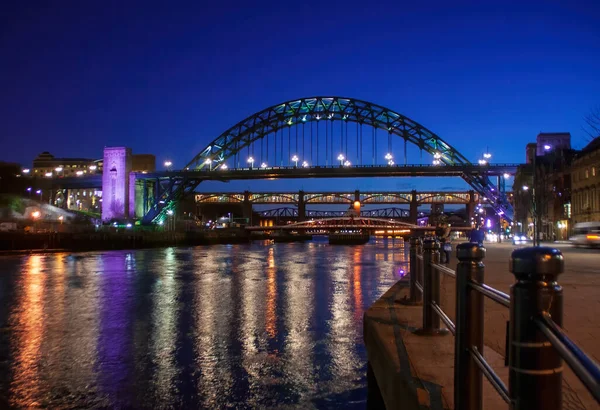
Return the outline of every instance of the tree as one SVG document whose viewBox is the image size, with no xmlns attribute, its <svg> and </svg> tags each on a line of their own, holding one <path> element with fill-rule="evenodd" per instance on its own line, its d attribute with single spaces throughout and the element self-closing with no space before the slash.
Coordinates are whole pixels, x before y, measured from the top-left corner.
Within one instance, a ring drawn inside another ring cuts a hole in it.
<svg viewBox="0 0 600 410">
<path fill-rule="evenodd" d="M 593 108 L 587 116 L 585 116 L 584 120 L 586 124 L 583 129 L 590 138 L 593 139 L 600 136 L 600 106 L 596 106 L 598 107 Z"/>
</svg>

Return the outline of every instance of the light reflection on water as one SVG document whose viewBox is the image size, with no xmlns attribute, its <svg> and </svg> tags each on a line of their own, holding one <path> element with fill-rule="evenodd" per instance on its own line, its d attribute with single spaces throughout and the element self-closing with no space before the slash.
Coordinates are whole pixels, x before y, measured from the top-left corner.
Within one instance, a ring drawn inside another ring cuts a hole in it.
<svg viewBox="0 0 600 410">
<path fill-rule="evenodd" d="M 306 243 L 237 245 L 98 253 L 35 255 L 2 259 L 3 268 L 0 283 L 0 406 L 69 408 L 86 407 L 208 407 L 212 408 L 299 407 L 305 408 L 364 407 L 366 398 L 366 365 L 362 334 L 362 312 L 397 280 L 399 271 L 406 268 L 408 257 L 402 241 L 377 240 L 363 246 L 330 246 L 321 240 Z"/>
</svg>

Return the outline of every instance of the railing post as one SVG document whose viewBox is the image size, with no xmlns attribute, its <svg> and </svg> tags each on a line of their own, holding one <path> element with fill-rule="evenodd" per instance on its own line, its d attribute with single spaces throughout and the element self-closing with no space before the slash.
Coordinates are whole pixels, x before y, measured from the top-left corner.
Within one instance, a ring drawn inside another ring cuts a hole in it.
<svg viewBox="0 0 600 410">
<path fill-rule="evenodd" d="M 414 333 L 425 335 L 440 335 L 447 334 L 449 330 L 440 328 L 440 324 L 441 320 L 432 307 L 432 302 L 439 303 L 439 272 L 432 267 L 432 264 L 439 264 L 439 244 L 437 240 L 433 239 L 424 239 L 423 245 L 423 327 Z"/>
<path fill-rule="evenodd" d="M 538 315 L 544 312 L 549 313 L 556 324 L 562 327 L 563 311 L 563 291 L 556 281 L 557 276 L 564 271 L 564 261 L 561 251 L 546 247 L 529 247 L 512 251 L 509 267 L 518 281 L 511 286 L 510 326 L 509 331 L 510 350 L 509 357 L 509 391 L 514 410 L 535 409 L 558 410 L 562 408 L 562 360 L 558 353 L 550 343 L 538 329 L 533 320 Z"/>
<path fill-rule="evenodd" d="M 480 410 L 482 406 L 482 385 L 483 376 L 471 355 L 469 349 L 475 348 L 483 355 L 484 307 L 483 295 L 473 289 L 469 285 L 470 280 L 481 284 L 484 280 L 484 265 L 482 261 L 485 256 L 485 247 L 475 243 L 462 243 L 457 246 L 456 251 L 458 262 L 456 273 L 456 323 L 455 346 L 454 393 L 454 408 L 464 410 Z"/>
<path fill-rule="evenodd" d="M 422 302 L 422 295 L 416 285 L 418 277 L 418 267 L 417 255 L 420 253 L 421 241 L 419 237 L 410 237 L 410 263 L 409 286 L 409 298 L 402 300 L 401 299 L 401 303 L 407 305 L 420 305 Z"/>
</svg>

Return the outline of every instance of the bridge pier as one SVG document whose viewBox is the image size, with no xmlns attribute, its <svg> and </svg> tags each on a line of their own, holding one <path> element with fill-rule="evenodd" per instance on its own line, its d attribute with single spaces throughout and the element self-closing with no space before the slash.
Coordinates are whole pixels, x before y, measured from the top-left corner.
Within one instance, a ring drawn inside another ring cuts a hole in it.
<svg viewBox="0 0 600 410">
<path fill-rule="evenodd" d="M 247 219 L 247 224 L 252 225 L 252 204 L 250 200 L 251 193 L 248 191 L 244 191 L 243 210 L 243 218 Z"/>
<path fill-rule="evenodd" d="M 411 193 L 411 197 L 409 213 L 409 219 L 410 223 L 415 224 L 417 224 L 418 216 L 418 208 L 417 195 L 417 191 L 412 189 Z"/>
<path fill-rule="evenodd" d="M 469 201 L 466 205 L 466 215 L 467 223 L 469 226 L 472 222 L 472 218 L 474 217 L 475 204 L 475 194 L 473 190 L 469 190 Z"/>
<path fill-rule="evenodd" d="M 306 217 L 306 205 L 304 197 L 305 192 L 302 190 L 299 191 L 298 202 L 298 222 L 302 222 L 305 221 Z"/>
</svg>

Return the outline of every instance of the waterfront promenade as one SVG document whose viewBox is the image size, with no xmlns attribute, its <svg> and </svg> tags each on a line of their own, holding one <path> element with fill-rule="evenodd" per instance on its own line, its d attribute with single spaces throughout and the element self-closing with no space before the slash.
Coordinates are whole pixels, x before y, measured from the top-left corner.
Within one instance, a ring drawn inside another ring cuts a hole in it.
<svg viewBox="0 0 600 410">
<path fill-rule="evenodd" d="M 401 305 L 395 302 L 408 294 L 407 284 L 398 283 L 366 313 L 366 335 L 369 352 L 369 360 L 384 364 L 378 356 L 371 357 L 370 341 L 380 345 L 374 350 L 394 359 L 395 374 L 384 379 L 389 380 L 395 379 L 394 384 L 399 387 L 408 376 L 413 378 L 412 383 L 417 386 L 420 402 L 430 408 L 453 408 L 453 373 L 454 337 L 450 335 L 439 337 L 415 336 L 411 331 L 421 326 L 422 308 Z M 565 259 L 565 272 L 557 278 L 564 289 L 564 327 L 570 337 L 587 353 L 598 362 L 600 358 L 600 328 L 597 316 L 600 308 L 600 254 L 598 250 L 576 249 L 564 244 L 551 244 L 563 251 Z M 504 365 L 506 323 L 509 317 L 509 310 L 486 298 L 485 303 L 485 355 L 504 382 L 508 384 L 508 370 Z M 507 294 L 515 277 L 508 271 L 508 261 L 511 253 L 516 247 L 508 243 L 488 245 L 485 260 L 485 283 Z M 596 409 L 597 404 L 585 388 L 566 366 L 563 384 L 563 409 Z M 441 274 L 441 305 L 454 321 L 455 315 L 455 279 Z M 484 379 L 484 400 L 486 409 L 505 409 L 506 405 Z M 395 340 L 394 349 L 385 343 L 381 344 L 375 339 Z M 454 254 L 449 267 L 455 270 L 457 261 Z"/>
</svg>

